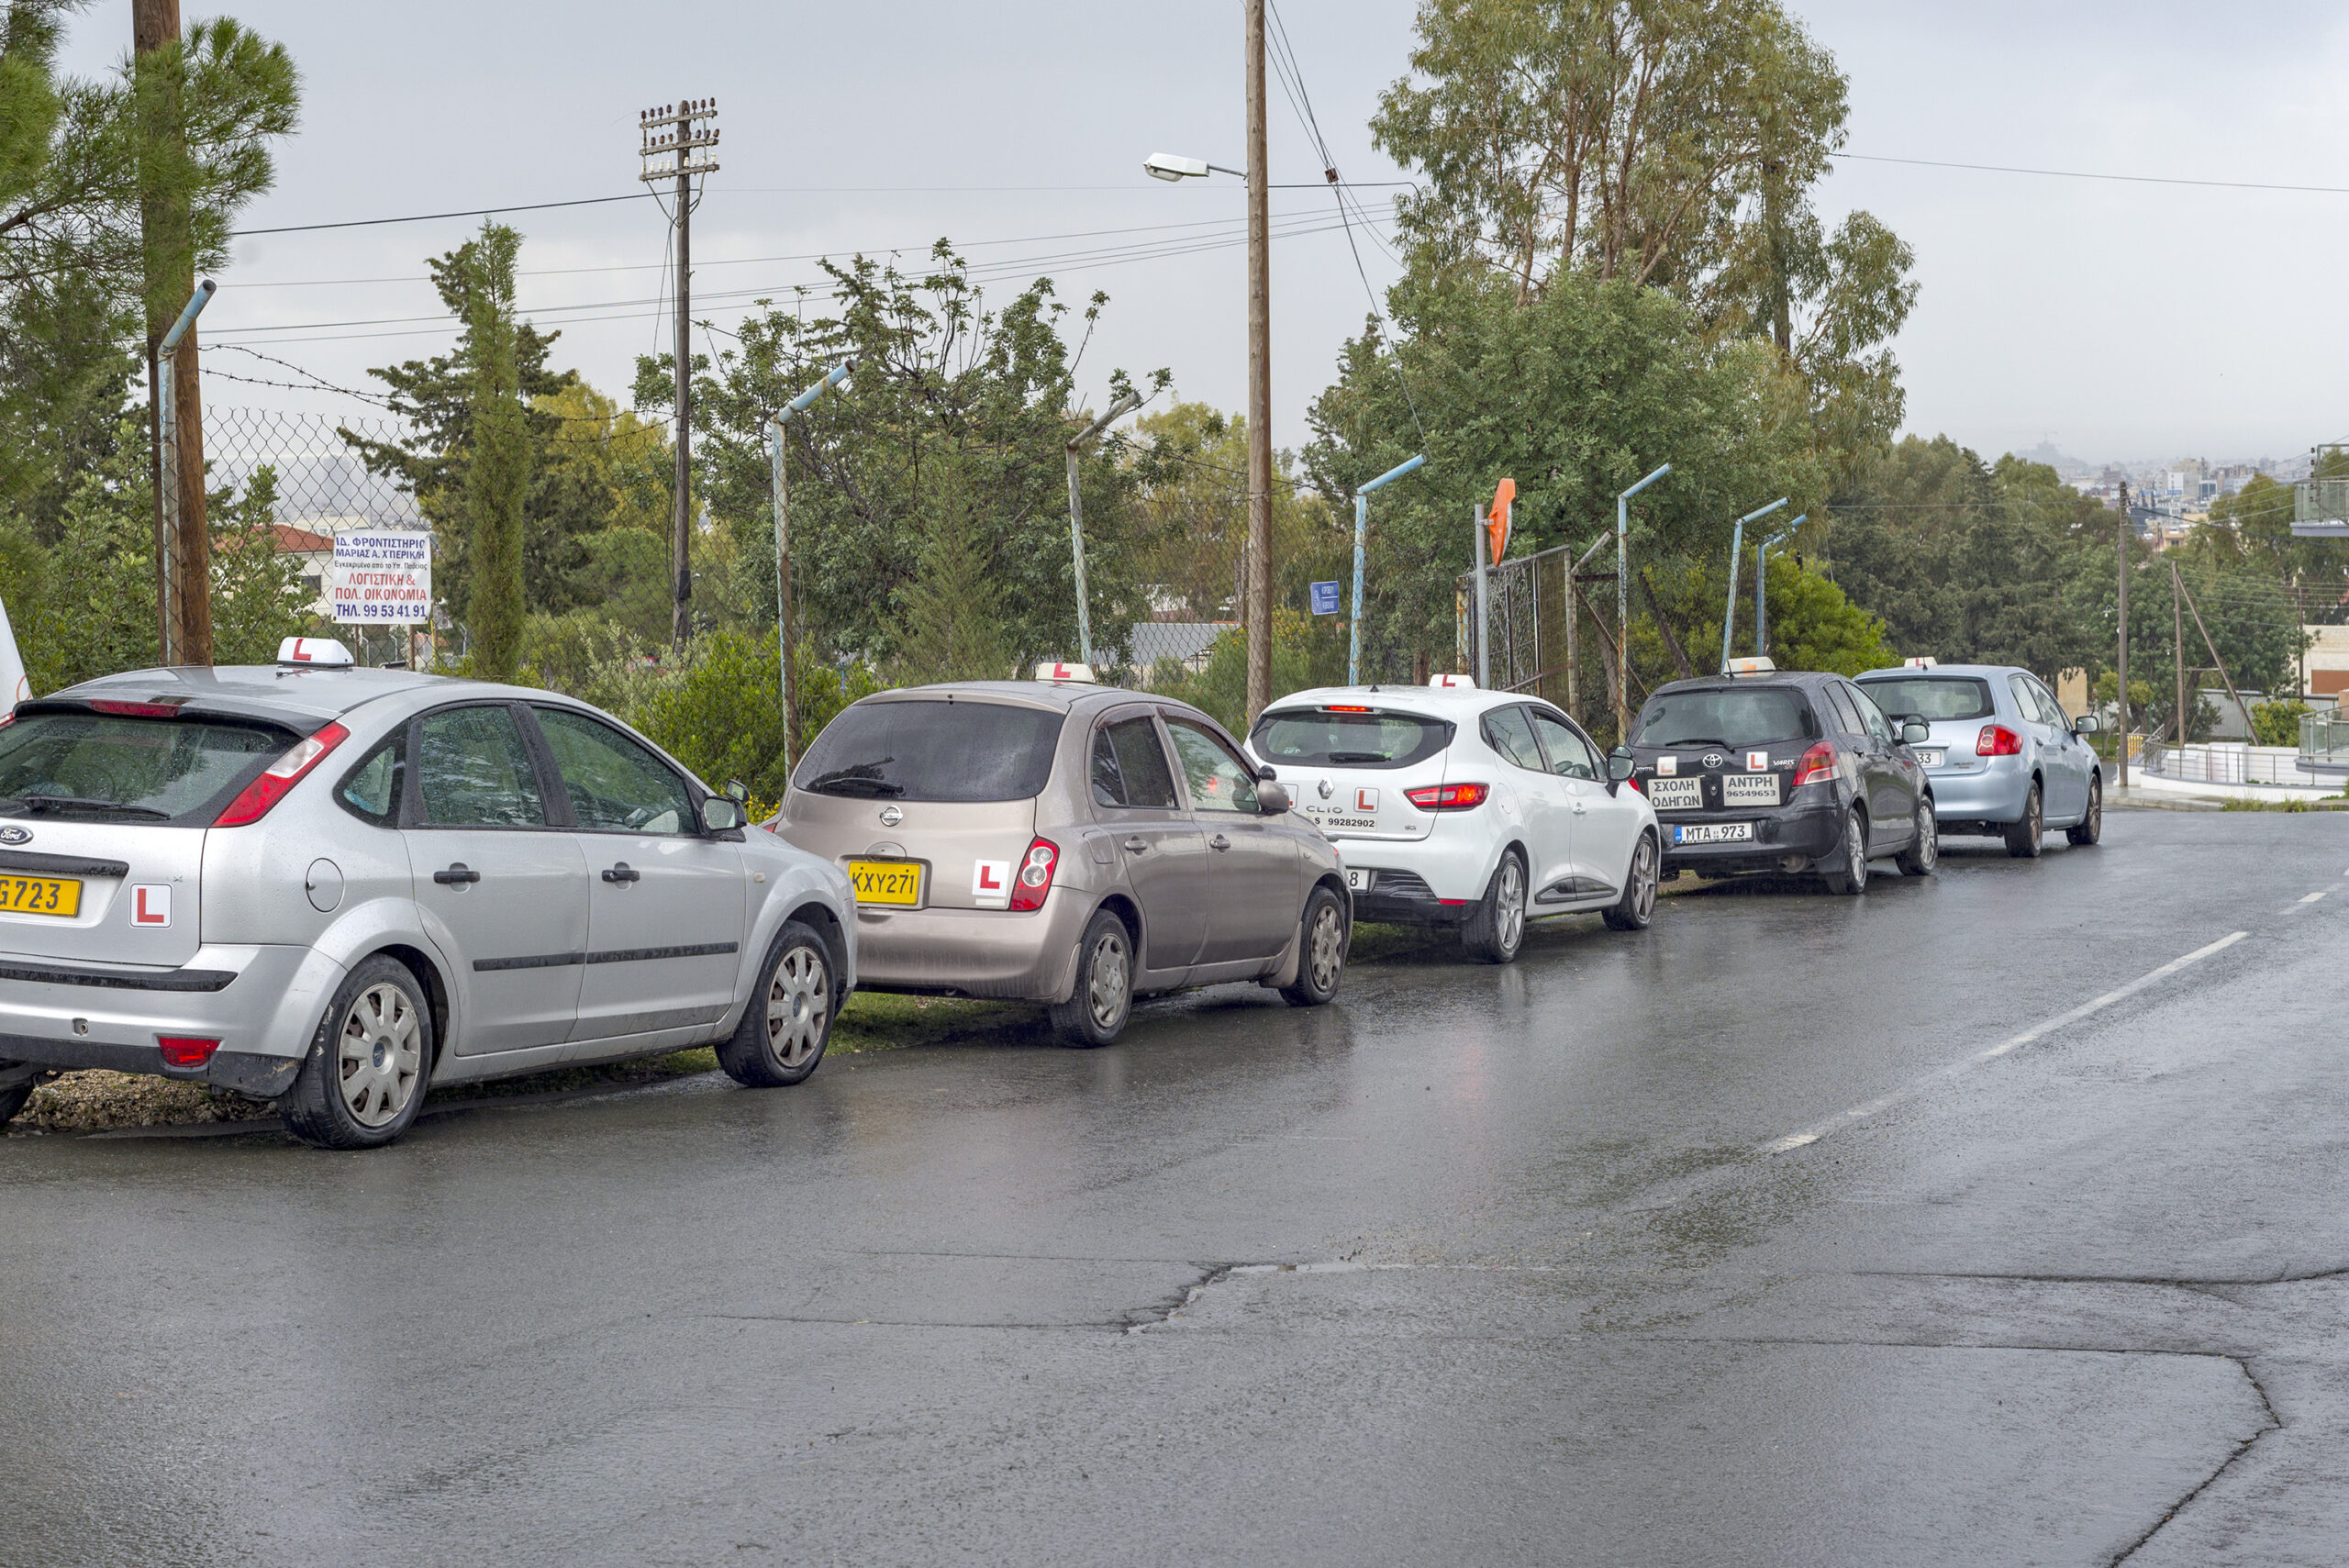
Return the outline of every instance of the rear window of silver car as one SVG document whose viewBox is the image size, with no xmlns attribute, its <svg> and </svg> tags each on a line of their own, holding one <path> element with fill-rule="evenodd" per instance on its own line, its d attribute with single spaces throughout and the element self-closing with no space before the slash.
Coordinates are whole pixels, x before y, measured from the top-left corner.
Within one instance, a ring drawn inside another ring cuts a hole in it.
<svg viewBox="0 0 2349 1568">
<path fill-rule="evenodd" d="M 1448 721 L 1411 714 L 1345 707 L 1317 707 L 1270 712 L 1261 717 L 1251 736 L 1251 745 L 1259 757 L 1269 762 L 1311 766 L 1380 769 L 1405 768 L 1434 755 L 1449 745 L 1455 728 Z"/>
<path fill-rule="evenodd" d="M 1064 717 L 1062 713 L 1012 705 L 966 700 L 915 699 L 861 703 L 843 711 L 819 734 L 794 777 L 795 787 L 812 792 L 848 796 L 950 803 L 999 802 L 1031 798 L 1041 792 L 1049 779 Z"/>
<path fill-rule="evenodd" d="M 1993 695 L 1986 679 L 1954 676 L 1907 676 L 1862 681 L 1858 684 L 1885 714 L 1897 717 L 1916 717 L 1926 721 L 1985 719 L 1994 715 Z"/>
<path fill-rule="evenodd" d="M 284 732 L 227 722 L 71 712 L 28 714 L 0 728 L 0 815 L 17 817 L 44 816 L 123 821 L 173 819 L 196 809 L 249 778 L 295 741 Z"/>
<path fill-rule="evenodd" d="M 1739 749 L 1819 733 L 1801 694 L 1788 686 L 1740 687 L 1669 692 L 1651 698 L 1640 714 L 1635 731 L 1635 743 L 1653 747 L 1718 746 Z"/>
</svg>

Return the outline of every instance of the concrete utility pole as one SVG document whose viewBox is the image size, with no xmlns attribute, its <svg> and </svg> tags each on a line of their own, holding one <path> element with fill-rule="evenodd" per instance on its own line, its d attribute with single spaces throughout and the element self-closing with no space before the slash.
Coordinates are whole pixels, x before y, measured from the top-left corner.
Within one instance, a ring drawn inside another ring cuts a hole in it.
<svg viewBox="0 0 2349 1568">
<path fill-rule="evenodd" d="M 682 651 L 690 635 L 691 563 L 691 527 L 690 216 L 693 205 L 692 177 L 718 171 L 715 159 L 696 155 L 718 142 L 718 128 L 696 128 L 696 122 L 715 118 L 715 99 L 697 99 L 645 111 L 640 117 L 640 158 L 649 161 L 639 178 L 647 183 L 674 179 L 676 240 L 676 279 L 674 395 L 676 408 L 672 552 L 673 585 L 673 645 Z"/>
<path fill-rule="evenodd" d="M 787 511 L 787 421 L 806 413 L 826 390 L 839 385 L 850 374 L 851 363 L 844 361 L 800 394 L 768 422 L 776 562 L 779 691 L 784 715 L 783 769 L 787 781 L 796 755 L 797 706 L 790 654 L 793 628 Z"/>
<path fill-rule="evenodd" d="M 146 251 L 147 327 L 150 441 L 160 652 L 162 663 L 206 665 L 212 658 L 208 539 L 198 355 L 192 312 L 183 312 L 176 352 L 165 357 L 161 341 L 175 324 L 166 313 L 194 292 L 194 242 L 186 195 L 142 191 L 141 232 Z M 133 0 L 134 69 L 157 51 L 182 39 L 178 0 Z M 184 106 L 174 84 L 150 96 L 138 130 L 146 142 L 184 144 Z M 164 441 L 173 448 L 167 462 Z"/>
<path fill-rule="evenodd" d="M 2117 664 L 2118 695 L 2116 730 L 2118 740 L 2117 776 L 2121 790 L 2129 788 L 2129 698 L 2128 541 L 2131 529 L 2127 481 L 2120 483 L 2120 519 L 2116 541 L 2118 563 L 2118 654 Z"/>
<path fill-rule="evenodd" d="M 1271 523 L 1273 473 L 1270 388 L 1268 172 L 1266 117 L 1265 0 L 1245 0 L 1247 150 L 1249 266 L 1249 590 L 1246 716 L 1251 726 L 1269 700 L 1272 601 Z"/>
<path fill-rule="evenodd" d="M 2182 592 L 2174 557 L 2170 562 L 2173 588 L 2174 655 L 2176 708 L 2173 740 L 2176 746 L 2182 747 L 2188 742 L 2186 670 L 2183 661 L 2183 620 Z"/>
</svg>

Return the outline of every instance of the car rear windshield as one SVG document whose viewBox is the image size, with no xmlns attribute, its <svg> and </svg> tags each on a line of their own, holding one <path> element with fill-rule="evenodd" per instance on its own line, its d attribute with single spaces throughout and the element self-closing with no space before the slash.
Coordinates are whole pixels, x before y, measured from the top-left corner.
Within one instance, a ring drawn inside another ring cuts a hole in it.
<svg viewBox="0 0 2349 1568">
<path fill-rule="evenodd" d="M 1914 716 L 1926 720 L 1967 720 L 1992 717 L 1995 710 L 1989 684 L 1981 678 L 1953 676 L 1903 676 L 1859 682 L 1859 685 L 1887 715 L 1900 717 Z"/>
<path fill-rule="evenodd" d="M 1450 742 L 1455 727 L 1447 721 L 1407 713 L 1316 707 L 1268 713 L 1261 717 L 1251 736 L 1252 747 L 1264 761 L 1309 766 L 1379 769 L 1406 768 L 1442 751 Z"/>
<path fill-rule="evenodd" d="M 50 816 L 126 821 L 175 819 L 241 784 L 295 742 L 294 736 L 270 728 L 214 720 L 128 717 L 80 711 L 28 714 L 0 728 L 0 814 L 14 817 Z"/>
<path fill-rule="evenodd" d="M 1738 749 L 1818 733 L 1801 693 L 1786 686 L 1703 688 L 1666 693 L 1652 697 L 1642 709 L 1634 733 L 1637 744 L 1653 747 L 1720 746 Z"/>
<path fill-rule="evenodd" d="M 843 711 L 819 734 L 794 778 L 796 788 L 847 796 L 960 803 L 1030 799 L 1041 792 L 1050 776 L 1064 717 L 1062 713 L 999 703 L 918 699 L 861 703 Z"/>
</svg>

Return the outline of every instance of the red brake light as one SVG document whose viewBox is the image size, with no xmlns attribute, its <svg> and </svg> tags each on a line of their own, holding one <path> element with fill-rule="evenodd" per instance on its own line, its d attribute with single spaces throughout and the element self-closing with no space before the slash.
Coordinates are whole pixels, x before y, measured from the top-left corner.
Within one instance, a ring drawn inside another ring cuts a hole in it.
<svg viewBox="0 0 2349 1568">
<path fill-rule="evenodd" d="M 1838 770 L 1838 758 L 1834 746 L 1825 740 L 1811 745 L 1800 757 L 1794 777 L 1792 787 L 1798 788 L 1807 784 L 1832 779 Z"/>
<path fill-rule="evenodd" d="M 1483 804 L 1489 795 L 1489 786 L 1480 782 L 1424 786 L 1405 791 L 1406 798 L 1418 807 L 1431 812 L 1471 809 Z"/>
<path fill-rule="evenodd" d="M 156 718 L 173 718 L 178 716 L 181 704 L 162 702 L 140 702 L 107 699 L 93 700 L 88 706 L 95 712 L 113 716 Z"/>
<path fill-rule="evenodd" d="M 2021 754 L 2021 739 L 2016 732 L 2001 725 L 1993 724 L 1984 726 L 1977 738 L 1976 755 L 1987 757 Z"/>
<path fill-rule="evenodd" d="M 1332 713 L 1348 713 L 1367 714 L 1374 711 L 1371 707 L 1364 706 L 1353 706 L 1328 705 L 1323 711 Z"/>
<path fill-rule="evenodd" d="M 1032 840 L 1014 877 L 1008 907 L 1016 911 L 1032 911 L 1041 906 L 1049 891 L 1057 864 L 1058 850 L 1055 844 L 1040 837 Z"/>
<path fill-rule="evenodd" d="M 159 1040 L 162 1061 L 167 1066 L 184 1069 L 198 1068 L 206 1065 L 220 1043 L 217 1039 L 193 1037 L 161 1036 Z"/>
<path fill-rule="evenodd" d="M 297 783 L 348 736 L 348 730 L 338 723 L 331 722 L 293 747 L 240 792 L 212 825 L 218 828 L 240 826 L 259 820 Z"/>
</svg>

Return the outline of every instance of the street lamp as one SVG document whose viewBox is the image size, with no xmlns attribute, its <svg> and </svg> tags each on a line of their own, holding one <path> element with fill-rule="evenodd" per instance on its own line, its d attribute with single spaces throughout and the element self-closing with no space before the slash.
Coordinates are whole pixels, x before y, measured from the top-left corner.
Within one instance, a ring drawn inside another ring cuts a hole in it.
<svg viewBox="0 0 2349 1568">
<path fill-rule="evenodd" d="M 1211 172 L 1224 172 L 1245 179 L 1245 172 L 1222 168 L 1206 161 L 1175 154 L 1160 152 L 1150 155 L 1143 162 L 1144 171 L 1153 178 L 1173 183 L 1187 178 L 1202 178 Z"/>
<path fill-rule="evenodd" d="M 1767 623 L 1766 618 L 1766 553 L 1768 549 L 1790 538 L 1807 518 L 1807 513 L 1797 517 L 1783 530 L 1757 545 L 1755 651 L 1757 657 L 1766 655 Z"/>
<path fill-rule="evenodd" d="M 1361 637 L 1362 605 L 1364 589 L 1364 565 L 1366 540 L 1366 500 L 1368 494 L 1422 467 L 1426 460 L 1423 454 L 1412 458 L 1360 486 L 1354 499 L 1355 521 L 1351 639 L 1347 684 L 1359 684 L 1358 672 Z"/>
<path fill-rule="evenodd" d="M 1670 462 L 1663 464 L 1618 495 L 1617 532 L 1618 554 L 1618 614 L 1617 633 L 1618 679 L 1616 683 L 1618 743 L 1628 744 L 1630 719 L 1628 702 L 1628 652 L 1629 636 L 1628 615 L 1628 499 L 1672 472 Z"/>
<path fill-rule="evenodd" d="M 1720 668 L 1722 674 L 1729 673 L 1730 652 L 1737 588 L 1737 577 L 1742 547 L 1742 534 L 1744 526 L 1772 513 L 1787 504 L 1788 497 L 1782 497 L 1738 519 L 1734 529 L 1731 560 L 1731 578 L 1726 606 Z"/>
<path fill-rule="evenodd" d="M 827 389 L 839 385 L 850 374 L 851 363 L 845 361 L 796 397 L 768 422 L 777 562 L 779 684 L 784 712 L 784 773 L 787 782 L 792 766 L 796 715 L 789 652 L 791 606 L 789 574 L 785 424 L 807 411 Z"/>
<path fill-rule="evenodd" d="M 1079 478 L 1079 454 L 1082 449 L 1101 435 L 1111 424 L 1141 406 L 1142 398 L 1130 391 L 1076 437 L 1066 442 L 1065 450 L 1075 595 L 1082 662 L 1089 668 L 1095 664 L 1090 635 Z"/>
</svg>

